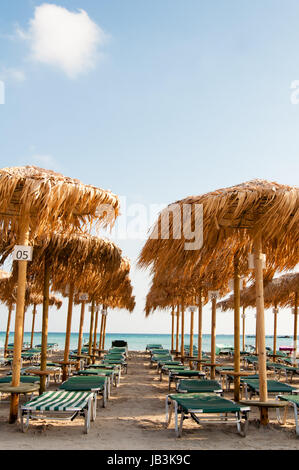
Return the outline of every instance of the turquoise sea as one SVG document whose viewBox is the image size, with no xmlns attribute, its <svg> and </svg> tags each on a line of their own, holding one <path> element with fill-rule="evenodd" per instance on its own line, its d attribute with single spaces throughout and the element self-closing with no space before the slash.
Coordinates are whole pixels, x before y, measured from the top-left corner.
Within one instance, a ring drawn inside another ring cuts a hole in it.
<svg viewBox="0 0 299 470">
<path fill-rule="evenodd" d="M 122 339 L 128 342 L 129 350 L 141 351 L 145 349 L 147 344 L 152 343 L 157 343 L 161 344 L 166 348 L 171 348 L 171 335 L 167 334 L 119 334 L 107 333 L 105 345 L 106 348 L 110 347 L 113 340 L 117 340 Z M 65 337 L 65 333 L 48 333 L 48 343 L 57 343 L 60 350 L 64 350 Z M 233 346 L 234 340 L 233 335 L 217 335 L 216 339 L 216 343 L 220 345 Z M 281 346 L 293 346 L 293 338 L 278 337 L 277 342 L 278 347 Z M 203 334 L 203 351 L 210 352 L 211 336 L 208 334 Z M 71 349 L 77 348 L 78 340 L 78 333 L 72 333 L 70 345 Z M 41 333 L 36 332 L 34 338 L 34 345 L 37 345 L 41 343 Z M 266 336 L 266 346 L 273 347 L 273 336 Z M 246 336 L 246 344 L 255 345 L 255 337 Z M 0 348 L 3 347 L 5 339 L 5 332 L 0 332 Z M 24 342 L 30 342 L 31 337 L 31 333 L 25 331 L 24 338 Z M 13 343 L 14 334 L 12 332 L 9 337 L 9 342 Z M 185 344 L 189 344 L 189 335 L 185 334 Z M 90 334 L 84 333 L 84 341 L 87 342 Z M 194 344 L 197 345 L 197 337 L 195 334 L 194 339 Z"/>
</svg>

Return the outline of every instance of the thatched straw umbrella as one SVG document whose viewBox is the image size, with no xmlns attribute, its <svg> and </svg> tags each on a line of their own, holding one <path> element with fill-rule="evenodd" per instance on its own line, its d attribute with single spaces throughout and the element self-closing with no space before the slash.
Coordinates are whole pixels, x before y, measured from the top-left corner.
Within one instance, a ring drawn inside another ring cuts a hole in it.
<svg viewBox="0 0 299 470">
<path fill-rule="evenodd" d="M 118 214 L 119 206 L 118 198 L 109 192 L 91 186 L 83 185 L 80 181 L 65 177 L 54 172 L 28 166 L 26 167 L 7 168 L 0 170 L 0 221 L 3 237 L 9 233 L 14 235 L 16 244 L 22 246 L 26 246 L 33 241 L 36 235 L 57 229 L 62 229 L 65 233 L 80 227 L 88 222 L 99 221 L 106 223 L 113 222 Z M 19 267 L 15 325 L 14 356 L 12 370 L 12 386 L 17 387 L 20 383 L 20 375 L 22 340 L 22 332 L 27 265 L 27 261 L 23 260 L 18 262 Z M 9 422 L 13 423 L 17 420 L 19 395 L 12 393 Z M 98 210 L 105 204 L 106 211 Z"/>
<path fill-rule="evenodd" d="M 201 250 L 186 250 L 186 242 L 194 241 L 194 237 L 189 240 L 181 233 L 181 223 L 184 206 L 190 207 L 197 233 L 202 224 L 203 215 L 203 250 L 210 252 L 220 249 L 227 238 L 232 237 L 235 241 L 234 255 L 240 248 L 246 246 L 248 253 L 254 248 L 254 269 L 256 284 L 256 299 L 258 330 L 259 365 L 260 387 L 260 401 L 267 401 L 266 364 L 264 318 L 263 289 L 263 266 L 262 247 L 264 245 L 265 252 L 273 250 L 277 255 L 275 260 L 277 269 L 293 269 L 298 262 L 299 242 L 299 188 L 259 180 L 255 180 L 240 185 L 215 191 L 202 196 L 192 197 L 174 203 L 181 209 L 174 213 L 168 228 L 172 229 L 172 233 L 176 233 L 180 227 L 180 237 L 171 237 L 167 239 L 157 239 L 161 225 L 163 212 L 156 224 L 141 254 L 141 261 L 143 265 L 148 265 L 158 259 L 169 267 L 186 265 L 186 261 L 195 264 L 200 260 Z M 268 421 L 266 409 L 264 415 L 264 422 Z"/>
<path fill-rule="evenodd" d="M 273 279 L 269 281 L 264 281 L 264 304 L 266 308 L 273 307 L 274 318 L 273 341 L 273 345 L 274 361 L 277 348 L 277 321 L 278 307 L 284 308 L 285 307 L 290 306 L 294 308 L 294 346 L 296 352 L 297 334 L 297 321 L 298 303 L 299 281 L 299 273 L 289 273 Z M 244 309 L 255 306 L 255 286 L 254 284 L 244 289 L 241 295 L 241 304 Z M 224 312 L 233 308 L 233 296 L 231 296 L 227 299 L 217 304 Z"/>
</svg>

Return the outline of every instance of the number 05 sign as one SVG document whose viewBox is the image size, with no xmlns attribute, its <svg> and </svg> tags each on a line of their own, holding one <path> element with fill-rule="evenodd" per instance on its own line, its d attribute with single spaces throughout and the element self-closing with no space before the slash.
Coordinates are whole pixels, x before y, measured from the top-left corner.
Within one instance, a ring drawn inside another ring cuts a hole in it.
<svg viewBox="0 0 299 470">
<path fill-rule="evenodd" d="M 13 261 L 32 261 L 33 251 L 33 247 L 31 246 L 20 246 L 16 245 L 12 253 L 13 259 Z"/>
</svg>

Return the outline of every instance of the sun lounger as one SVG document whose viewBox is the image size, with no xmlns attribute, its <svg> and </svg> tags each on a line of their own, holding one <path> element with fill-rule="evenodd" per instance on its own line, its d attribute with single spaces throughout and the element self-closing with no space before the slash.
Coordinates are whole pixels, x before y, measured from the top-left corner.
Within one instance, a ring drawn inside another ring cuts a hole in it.
<svg viewBox="0 0 299 470">
<path fill-rule="evenodd" d="M 286 401 L 288 402 L 290 406 L 292 406 L 294 412 L 294 416 L 297 436 L 299 436 L 299 424 L 298 420 L 299 400 L 299 395 L 278 395 L 277 398 L 278 399 L 282 401 Z M 285 424 L 287 416 L 287 408 L 286 406 L 284 417 L 285 418 L 281 419 L 280 414 L 280 410 L 278 407 L 277 412 L 277 417 L 278 421 L 282 424 Z"/>
<path fill-rule="evenodd" d="M 26 375 L 28 376 L 20 376 L 20 383 L 39 383 L 40 381 L 39 377 L 32 376 Z M 11 383 L 12 379 L 12 377 L 8 375 L 8 376 L 0 378 L 0 383 Z"/>
<path fill-rule="evenodd" d="M 195 370 L 185 369 L 184 370 L 180 369 L 170 369 L 169 372 L 169 389 L 170 391 L 172 381 L 173 382 L 177 382 L 180 378 L 192 378 L 196 377 L 199 379 L 206 376 L 205 372 Z"/>
<path fill-rule="evenodd" d="M 171 424 L 172 413 L 174 412 L 175 427 L 176 437 L 182 437 L 183 421 L 190 416 L 197 424 L 208 422 L 216 422 L 224 424 L 236 423 L 239 434 L 244 437 L 246 434 L 248 423 L 248 414 L 251 408 L 238 405 L 232 401 L 219 396 L 213 393 L 195 393 L 191 394 L 174 394 L 166 396 L 166 418 L 167 426 Z M 178 415 L 181 414 L 180 424 L 178 424 Z M 169 413 L 169 405 L 171 406 Z"/>
<path fill-rule="evenodd" d="M 295 393 L 297 389 L 288 384 L 283 383 L 275 380 L 267 380 L 267 386 L 268 394 L 286 393 L 287 394 L 293 393 L 293 390 Z M 250 399 L 255 395 L 259 395 L 259 388 L 260 384 L 258 379 L 245 378 L 241 381 L 245 384 L 245 392 L 246 400 L 248 397 L 248 391 L 250 395 Z"/>
<path fill-rule="evenodd" d="M 20 413 L 21 415 L 21 429 L 24 433 L 28 430 L 30 419 L 35 420 L 43 419 L 56 420 L 69 420 L 73 421 L 77 416 L 82 416 L 84 419 L 84 433 L 89 433 L 90 423 L 94 416 L 93 409 L 95 405 L 96 394 L 92 392 L 69 392 L 61 390 L 60 391 L 46 392 L 30 401 L 21 407 Z"/>
<path fill-rule="evenodd" d="M 148 344 L 146 347 L 146 351 L 151 351 L 153 349 L 163 349 L 163 345 L 159 344 Z"/>
<path fill-rule="evenodd" d="M 107 401 L 110 396 L 110 389 L 107 377 L 101 376 L 75 376 L 71 377 L 60 385 L 59 389 L 67 391 L 88 391 L 96 393 L 97 395 L 101 395 L 103 399 L 102 401 L 102 405 L 105 409 Z"/>
<path fill-rule="evenodd" d="M 176 391 L 179 393 L 213 393 L 222 394 L 223 392 L 222 388 L 219 382 L 215 380 L 201 380 L 195 379 L 197 380 L 179 380 L 176 386 Z"/>
</svg>

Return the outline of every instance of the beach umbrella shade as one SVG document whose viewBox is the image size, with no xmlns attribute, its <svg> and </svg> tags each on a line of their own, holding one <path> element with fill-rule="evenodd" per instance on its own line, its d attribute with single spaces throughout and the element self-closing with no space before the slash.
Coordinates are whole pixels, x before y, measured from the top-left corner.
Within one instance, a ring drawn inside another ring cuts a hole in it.
<svg viewBox="0 0 299 470">
<path fill-rule="evenodd" d="M 34 242 L 36 234 L 46 233 L 52 230 L 61 229 L 65 232 L 81 227 L 88 222 L 106 220 L 107 223 L 114 221 L 119 209 L 119 202 L 117 197 L 111 193 L 91 186 L 83 185 L 80 181 L 46 170 L 31 166 L 23 167 L 5 168 L 0 171 L 0 222 L 3 236 L 14 234 L 16 245 L 25 247 Z M 22 340 L 22 333 L 27 265 L 27 260 L 23 259 L 18 262 L 19 268 L 16 306 L 14 352 L 12 371 L 12 386 L 17 387 L 20 383 L 20 375 Z M 18 409 L 18 394 L 11 394 L 11 401 L 9 423 L 17 421 Z M 24 258 L 29 255 L 28 249 L 23 249 Z M 106 211 L 99 211 L 99 206 L 106 205 Z M 108 212 L 108 206 L 112 209 Z"/>
<path fill-rule="evenodd" d="M 176 203 L 182 210 L 175 213 L 170 221 L 170 228 L 175 229 L 180 226 L 183 207 L 190 205 L 195 216 L 195 227 L 203 226 L 203 250 L 212 252 L 218 249 L 229 236 L 236 240 L 236 253 L 245 242 L 249 253 L 253 247 L 254 259 L 254 275 L 256 283 L 256 297 L 258 345 L 259 353 L 260 401 L 267 401 L 266 363 L 263 292 L 263 246 L 266 253 L 268 249 L 277 253 L 276 265 L 278 269 L 291 269 L 298 263 L 299 241 L 299 188 L 260 180 L 256 180 L 233 187 L 221 189 L 204 195 L 187 198 Z M 185 249 L 187 240 L 183 235 L 178 239 L 158 239 L 150 236 L 141 254 L 142 264 L 149 264 L 158 259 L 169 265 L 185 265 L 187 260 L 196 264 L 200 258 L 200 250 L 190 250 L 189 252 Z M 161 215 L 153 230 L 157 234 L 161 225 Z M 267 422 L 267 413 L 263 413 L 264 423 Z M 195 210 L 198 205 L 202 209 L 199 213 Z"/>
</svg>

